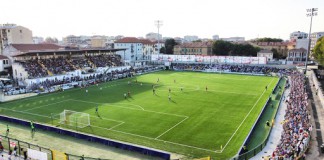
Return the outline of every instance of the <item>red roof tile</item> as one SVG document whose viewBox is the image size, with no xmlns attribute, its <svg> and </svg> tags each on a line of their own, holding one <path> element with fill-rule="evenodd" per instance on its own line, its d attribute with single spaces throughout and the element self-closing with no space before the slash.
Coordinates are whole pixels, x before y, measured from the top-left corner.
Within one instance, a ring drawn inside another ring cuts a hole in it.
<svg viewBox="0 0 324 160">
<path fill-rule="evenodd" d="M 134 37 L 127 37 L 120 39 L 114 42 L 117 43 L 141 43 L 143 42 L 139 39 Z"/>
<path fill-rule="evenodd" d="M 57 50 L 61 48 L 61 47 L 55 44 L 11 44 L 12 46 L 13 47 L 18 50 L 22 52 L 35 51 L 53 50 Z"/>
<path fill-rule="evenodd" d="M 0 60 L 8 59 L 9 58 L 3 55 L 0 55 Z"/>
<path fill-rule="evenodd" d="M 191 43 L 185 43 L 178 45 L 174 46 L 176 47 L 187 48 L 197 48 L 206 47 L 210 47 L 212 46 L 212 42 L 193 42 Z"/>
</svg>

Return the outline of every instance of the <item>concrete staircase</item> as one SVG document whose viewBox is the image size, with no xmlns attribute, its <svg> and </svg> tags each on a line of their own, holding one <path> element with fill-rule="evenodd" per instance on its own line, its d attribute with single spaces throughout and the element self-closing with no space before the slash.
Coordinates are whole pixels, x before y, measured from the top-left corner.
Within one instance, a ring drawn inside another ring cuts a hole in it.
<svg viewBox="0 0 324 160">
<path fill-rule="evenodd" d="M 72 66 L 74 70 L 75 70 L 82 69 L 77 67 L 71 63 L 71 60 L 66 60 L 67 62 L 68 63 Z"/>
<path fill-rule="evenodd" d="M 38 60 L 39 61 L 37 61 L 40 66 L 42 66 L 42 68 L 46 70 L 48 74 L 48 75 L 53 76 L 54 75 L 51 71 L 47 69 L 45 65 Z"/>
<path fill-rule="evenodd" d="M 90 65 L 91 65 L 92 68 L 97 68 L 95 64 L 89 59 L 86 57 L 85 57 Z"/>
</svg>

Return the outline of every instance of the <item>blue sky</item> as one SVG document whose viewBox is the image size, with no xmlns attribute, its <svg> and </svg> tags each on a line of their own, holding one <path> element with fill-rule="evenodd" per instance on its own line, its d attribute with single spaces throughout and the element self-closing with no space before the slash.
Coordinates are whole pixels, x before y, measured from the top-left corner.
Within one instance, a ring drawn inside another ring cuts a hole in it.
<svg viewBox="0 0 324 160">
<path fill-rule="evenodd" d="M 291 32 L 296 31 L 300 31 L 309 32 L 310 17 L 306 17 L 306 9 L 314 7 L 319 9 L 318 16 L 313 18 L 313 25 L 312 32 L 324 31 L 324 0 L 221 0 L 159 0 L 81 0 L 2 0 L 0 14 L 0 23 L 15 23 L 26 27 L 32 30 L 34 36 L 53 37 L 61 38 L 68 35 L 103 35 L 114 36 L 119 35 L 141 37 L 150 32 L 158 32 L 154 24 L 154 20 L 163 20 L 163 25 L 160 30 L 161 34 L 166 37 L 182 37 L 186 35 L 196 35 L 202 38 L 210 38 L 216 34 L 222 37 L 229 37 L 240 36 L 249 39 L 260 37 L 268 37 L 288 39 Z"/>
</svg>

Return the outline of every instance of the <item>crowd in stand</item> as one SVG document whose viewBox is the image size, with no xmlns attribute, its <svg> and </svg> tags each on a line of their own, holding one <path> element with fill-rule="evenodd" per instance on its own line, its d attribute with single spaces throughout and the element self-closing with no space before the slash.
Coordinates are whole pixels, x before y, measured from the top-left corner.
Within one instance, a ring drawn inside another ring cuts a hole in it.
<svg viewBox="0 0 324 160">
<path fill-rule="evenodd" d="M 172 65 L 173 69 L 178 70 L 195 70 L 193 71 L 202 70 L 208 70 L 208 69 L 217 71 L 226 72 L 234 72 L 247 73 L 251 73 L 266 74 L 271 72 L 280 73 L 284 73 L 288 71 L 287 69 L 280 69 L 275 67 L 259 66 L 239 65 L 219 64 L 191 64 L 177 63 L 179 64 L 174 64 Z"/>
<path fill-rule="evenodd" d="M 82 57 L 76 57 L 72 59 L 70 59 L 70 61 L 76 68 L 80 69 L 88 67 L 91 67 L 91 63 L 90 65 L 88 61 L 86 58 Z"/>
<path fill-rule="evenodd" d="M 275 150 L 272 154 L 272 159 L 294 159 L 302 154 L 308 145 L 310 137 L 309 136 L 312 129 L 310 122 L 310 114 L 307 108 L 308 104 L 307 99 L 308 98 L 305 87 L 305 80 L 303 74 L 295 72 L 290 75 L 290 92 L 285 102 L 287 105 L 285 116 L 284 115 L 285 120 L 283 123 L 283 129 L 284 129 L 282 133 L 280 142 L 277 146 Z"/>
<path fill-rule="evenodd" d="M 55 75 L 63 74 L 65 72 L 69 72 L 74 70 L 75 69 L 82 69 L 88 67 L 92 67 L 90 63 L 91 61 L 95 66 L 96 67 L 111 67 L 122 66 L 121 56 L 117 55 L 105 55 L 101 54 L 101 55 L 90 55 L 83 57 L 75 57 L 71 58 L 59 57 L 53 58 L 55 57 L 44 59 L 34 59 L 20 62 L 28 73 L 29 74 L 29 78 L 39 78 L 48 76 L 48 74 L 47 69 Z"/>
<path fill-rule="evenodd" d="M 50 71 L 54 74 L 63 74 L 61 73 L 66 72 L 73 71 L 73 67 L 67 62 L 65 58 L 61 57 L 56 57 L 58 58 L 41 59 L 40 58 L 40 63 L 41 63 Z"/>
<path fill-rule="evenodd" d="M 115 66 L 120 66 L 122 65 L 121 61 L 121 57 L 118 55 L 97 55 L 93 56 L 86 56 L 91 62 L 95 64 L 96 67 L 103 67 L 110 66 L 108 67 Z"/>
<path fill-rule="evenodd" d="M 44 77 L 48 75 L 46 70 L 42 68 L 42 66 L 37 62 L 39 61 L 35 59 L 31 59 L 33 60 L 30 60 L 22 62 L 21 63 L 25 69 L 28 73 L 30 77 L 37 78 Z"/>
<path fill-rule="evenodd" d="M 57 78 L 50 80 L 51 79 L 46 79 L 46 80 L 39 83 L 35 83 L 31 84 L 29 90 L 36 91 L 34 90 L 38 90 L 41 88 L 45 91 L 51 92 L 56 90 L 51 87 L 55 86 L 72 83 L 73 82 L 78 82 L 79 87 L 80 85 L 89 85 L 93 84 L 93 82 L 99 83 L 127 77 L 131 77 L 135 74 L 139 74 L 147 72 L 154 70 L 156 70 L 156 68 L 150 67 L 140 67 L 138 68 L 132 68 L 120 70 L 114 70 L 110 72 L 106 73 L 93 74 L 86 76 L 80 77 L 82 76 L 77 76 L 65 77 L 64 76 L 62 80 L 57 79 Z"/>
</svg>

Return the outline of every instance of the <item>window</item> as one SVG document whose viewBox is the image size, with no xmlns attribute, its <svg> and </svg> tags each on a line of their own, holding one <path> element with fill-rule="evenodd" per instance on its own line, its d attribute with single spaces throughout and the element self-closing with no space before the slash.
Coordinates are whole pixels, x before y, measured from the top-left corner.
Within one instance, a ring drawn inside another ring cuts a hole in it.
<svg viewBox="0 0 324 160">
<path fill-rule="evenodd" d="M 5 64 L 5 60 L 3 60 L 3 64 Z"/>
<path fill-rule="evenodd" d="M 10 29 L 8 29 L 8 33 L 10 33 Z"/>
<path fill-rule="evenodd" d="M 20 33 L 22 33 L 22 30 L 20 30 Z"/>
</svg>

